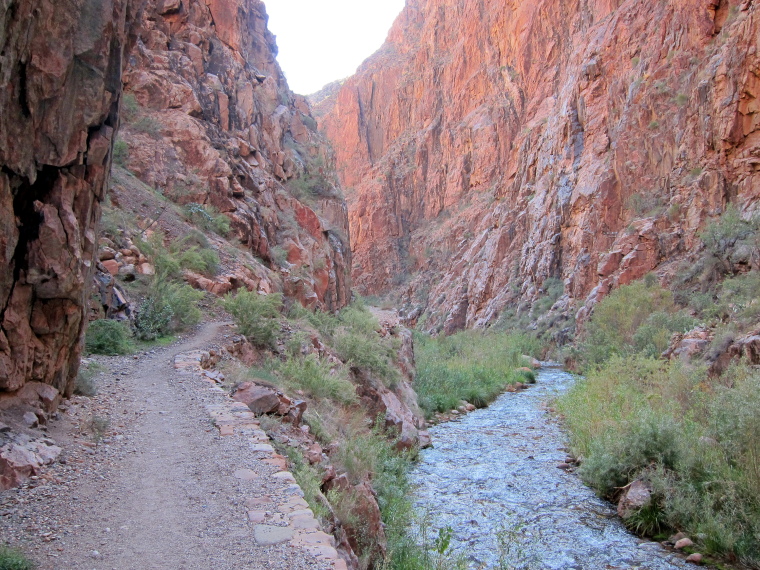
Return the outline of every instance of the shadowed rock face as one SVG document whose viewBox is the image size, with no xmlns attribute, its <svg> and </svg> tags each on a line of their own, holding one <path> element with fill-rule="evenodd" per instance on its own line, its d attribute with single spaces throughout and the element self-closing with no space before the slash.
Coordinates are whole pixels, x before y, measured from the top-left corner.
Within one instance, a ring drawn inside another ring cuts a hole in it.
<svg viewBox="0 0 760 570">
<path fill-rule="evenodd" d="M 131 23 L 137 19 L 143 0 L 79 0 L 67 3 L 65 9 L 52 0 L 1 0 L 0 5 L 0 391 L 15 391 L 31 380 L 40 381 L 68 394 L 78 369 L 87 296 L 89 292 L 100 210 L 109 177 L 113 137 L 119 125 L 119 105 L 123 61 L 133 39 Z"/>
<path fill-rule="evenodd" d="M 409 0 L 380 51 L 367 60 L 335 95 L 318 98 L 321 128 L 333 142 L 349 206 L 354 281 L 363 293 L 380 293 L 395 285 L 402 287 L 404 300 L 429 314 L 427 328 L 484 326 L 508 306 L 535 299 L 548 277 L 563 279 L 567 317 L 584 317 L 596 301 L 613 288 L 655 271 L 667 282 L 678 262 L 700 245 L 697 235 L 707 219 L 720 214 L 727 202 L 735 202 L 746 215 L 755 210 L 760 191 L 760 8 L 755 0 L 670 0 L 654 3 L 635 1 Z"/>
<path fill-rule="evenodd" d="M 347 210 L 335 176 L 333 161 L 304 97 L 292 94 L 275 58 L 277 51 L 274 37 L 268 30 L 264 4 L 257 0 L 186 0 L 153 2 L 145 10 L 140 33 L 124 77 L 125 89 L 134 99 L 140 119 L 127 117 L 120 135 L 129 146 L 129 157 L 124 165 L 141 180 L 181 205 L 200 204 L 213 207 L 230 218 L 235 237 L 271 271 L 257 270 L 257 284 L 246 278 L 246 268 L 231 269 L 219 279 L 264 291 L 281 290 L 307 307 L 336 310 L 350 301 L 350 257 Z"/>
</svg>

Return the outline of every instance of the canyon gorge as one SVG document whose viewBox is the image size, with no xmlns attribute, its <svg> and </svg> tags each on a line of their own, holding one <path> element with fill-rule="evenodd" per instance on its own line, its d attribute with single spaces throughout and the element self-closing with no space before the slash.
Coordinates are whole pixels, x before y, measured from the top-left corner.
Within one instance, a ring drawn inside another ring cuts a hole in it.
<svg viewBox="0 0 760 570">
<path fill-rule="evenodd" d="M 564 515 L 583 532 L 587 511 L 613 519 L 574 473 L 627 515 L 653 506 L 659 527 L 634 531 L 643 536 L 685 529 L 705 547 L 696 517 L 662 521 L 666 494 L 651 481 L 709 469 L 695 459 L 685 470 L 651 453 L 610 484 L 590 482 L 591 435 L 581 447 L 560 428 L 605 406 L 577 395 L 574 378 L 537 360 L 551 355 L 598 381 L 609 359 L 623 378 L 628 357 L 645 359 L 646 405 L 625 405 L 630 423 L 662 411 L 647 437 L 658 444 L 662 418 L 722 418 L 709 401 L 753 407 L 729 399 L 760 379 L 731 367 L 736 356 L 760 365 L 760 280 L 760 8 L 756 0 L 408 0 L 381 48 L 349 76 L 312 95 L 293 93 L 277 60 L 278 47 L 262 0 L 72 0 L 65 9 L 52 0 L 0 0 L 0 517 L 8 517 L 0 542 L 15 539 L 57 561 L 55 526 L 47 518 L 33 539 L 24 534 L 31 507 L 24 493 L 39 486 L 87 484 L 94 475 L 119 484 L 85 498 L 88 514 L 110 510 L 138 478 L 147 479 L 124 504 L 141 513 L 155 486 L 163 493 L 141 533 L 165 568 L 176 563 L 160 544 L 163 499 L 200 525 L 212 510 L 228 543 L 207 549 L 205 531 L 190 526 L 175 543 L 212 567 L 232 568 L 237 555 L 274 568 L 421 568 L 460 569 L 442 525 L 432 542 L 414 514 L 409 467 L 427 452 L 417 472 L 434 498 L 436 472 L 452 455 L 431 452 L 430 422 L 457 447 L 469 429 L 514 446 L 479 480 L 477 443 L 460 451 L 468 468 L 445 484 L 456 497 L 470 480 L 500 517 L 506 510 L 502 496 L 491 495 L 488 476 L 516 493 L 500 462 L 515 463 L 514 480 L 547 481 L 521 509 L 542 512 L 550 486 L 568 485 Z M 751 504 L 759 492 L 757 426 L 744 407 L 727 433 L 747 449 L 700 425 L 687 445 L 714 459 L 725 444 L 734 466 L 750 458 L 756 470 L 711 504 Z M 133 541 L 118 512 L 107 529 L 118 550 L 101 541 L 102 523 L 94 514 L 82 525 L 87 552 L 66 551 L 73 568 L 101 559 L 127 565 Z M 652 560 L 617 519 L 613 521 L 619 552 L 604 552 L 604 563 L 686 567 L 679 534 L 663 535 Z M 760 515 L 740 519 L 744 534 L 708 551 L 735 563 L 759 564 Z M 620 331 L 603 328 L 604 303 L 634 304 L 643 316 L 616 347 L 599 341 Z M 494 518 L 484 525 L 481 559 L 496 563 Z M 655 341 L 634 349 L 636 327 L 647 325 Z M 170 460 L 141 455 L 157 439 Z M 105 397 L 81 387 L 100 374 Z M 564 405 L 550 398 L 552 382 L 569 394 Z M 469 524 L 456 508 L 451 516 L 458 534 Z M 641 434 L 620 419 L 620 439 Z M 524 418 L 502 435 L 502 417 Z M 174 490 L 188 486 L 197 494 L 176 500 Z M 709 231 L 718 233 L 720 252 L 710 251 Z M 52 493 L 65 513 L 68 490 Z M 633 506 L 629 486 L 648 496 Z M 490 415 L 478 413 L 506 391 Z M 595 537 L 587 551 L 607 550 Z M 580 493 L 588 509 L 574 508 Z M 681 383 L 670 392 L 665 377 Z"/>
<path fill-rule="evenodd" d="M 760 190 L 760 117 L 758 105 L 758 8 L 755 2 L 704 0 L 659 2 L 645 9 L 636 1 L 517 2 L 412 0 L 397 19 L 384 46 L 346 80 L 313 98 L 321 129 L 333 143 L 349 207 L 355 285 L 362 294 L 383 294 L 395 289 L 411 323 L 426 314 L 424 329 L 450 331 L 493 324 L 504 311 L 529 305 L 542 295 L 547 278 L 560 279 L 565 287 L 556 309 L 568 327 L 587 318 L 595 303 L 612 289 L 654 271 L 663 283 L 671 283 L 679 263 L 693 255 L 700 246 L 698 232 L 731 202 L 747 217 L 755 211 Z"/>
</svg>

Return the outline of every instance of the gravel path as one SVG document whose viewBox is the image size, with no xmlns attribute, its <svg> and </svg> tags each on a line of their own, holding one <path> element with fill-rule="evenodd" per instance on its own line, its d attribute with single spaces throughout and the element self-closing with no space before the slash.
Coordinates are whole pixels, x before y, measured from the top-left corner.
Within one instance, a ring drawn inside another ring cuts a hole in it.
<svg viewBox="0 0 760 570">
<path fill-rule="evenodd" d="M 39 563 L 39 569 L 214 569 L 265 568 L 269 569 L 342 568 L 343 560 L 335 560 L 328 536 L 318 530 L 289 474 L 282 472 L 283 461 L 264 445 L 264 435 L 249 413 L 240 411 L 226 395 L 196 374 L 174 368 L 175 357 L 211 345 L 225 331 L 220 323 L 208 323 L 194 336 L 172 346 L 135 357 L 118 357 L 98 359 L 108 369 L 99 379 L 99 395 L 91 399 L 74 397 L 67 412 L 49 426 L 49 434 L 65 448 L 63 459 L 21 488 L 0 494 L 0 541 L 18 545 Z M 223 437 L 209 413 L 229 417 L 234 410 L 247 420 Z"/>
</svg>

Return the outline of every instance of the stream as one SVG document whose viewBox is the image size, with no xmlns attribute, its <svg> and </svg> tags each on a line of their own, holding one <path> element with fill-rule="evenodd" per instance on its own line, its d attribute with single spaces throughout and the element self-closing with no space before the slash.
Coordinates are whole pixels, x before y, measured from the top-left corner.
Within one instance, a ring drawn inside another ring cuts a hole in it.
<svg viewBox="0 0 760 570">
<path fill-rule="evenodd" d="M 452 546 L 455 554 L 464 555 L 470 568 L 601 569 L 643 569 L 652 570 L 694 567 L 656 543 L 642 540 L 626 531 L 611 505 L 601 500 L 574 475 L 556 467 L 566 458 L 567 436 L 546 408 L 550 400 L 572 386 L 573 376 L 557 368 L 543 368 L 538 375 L 538 383 L 521 392 L 503 394 L 490 407 L 474 411 L 454 421 L 440 424 L 430 429 L 434 447 L 421 452 L 420 460 L 411 474 L 416 508 L 429 516 L 429 541 L 438 536 L 438 528 L 450 526 L 453 530 Z"/>
</svg>

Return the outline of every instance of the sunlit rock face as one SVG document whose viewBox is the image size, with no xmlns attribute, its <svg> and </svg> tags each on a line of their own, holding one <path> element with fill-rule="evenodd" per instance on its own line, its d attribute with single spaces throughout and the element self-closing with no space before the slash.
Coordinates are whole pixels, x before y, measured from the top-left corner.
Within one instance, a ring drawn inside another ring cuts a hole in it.
<svg viewBox="0 0 760 570">
<path fill-rule="evenodd" d="M 15 392 L 29 380 L 51 385 L 61 392 L 69 393 L 78 368 L 86 304 L 97 239 L 97 225 L 109 175 L 114 134 L 119 124 L 122 65 L 134 39 L 134 22 L 138 19 L 143 0 L 81 1 L 67 3 L 65 9 L 54 0 L 6 0 L 0 3 L 0 224 L 0 392 Z"/>
<path fill-rule="evenodd" d="M 566 314 L 583 318 L 596 301 L 613 288 L 655 271 L 666 281 L 672 277 L 677 262 L 699 245 L 697 234 L 708 218 L 719 215 L 729 201 L 746 214 L 755 210 L 760 190 L 760 9 L 757 2 L 731 0 L 591 1 L 409 0 L 382 47 L 334 94 L 315 98 L 321 128 L 334 144 L 340 176 L 347 194 L 354 260 L 353 278 L 360 291 L 371 294 L 399 287 L 412 315 L 428 312 L 427 328 L 478 327 L 493 321 L 506 307 L 537 298 L 547 277 L 562 279 Z"/>
<path fill-rule="evenodd" d="M 264 292 L 281 291 L 308 307 L 336 311 L 350 300 L 350 254 L 346 205 L 336 181 L 332 159 L 304 97 L 292 93 L 276 60 L 277 49 L 274 36 L 268 31 L 265 5 L 257 0 L 153 0 L 143 14 L 140 36 L 131 54 L 123 83 L 136 115 L 127 120 L 121 134 L 129 149 L 125 166 L 140 179 L 180 205 L 197 204 L 212 207 L 230 218 L 234 238 L 261 261 L 262 266 L 225 268 L 226 273 L 217 279 L 225 291 L 242 286 Z M 292 189 L 308 179 L 312 187 L 299 196 Z"/>
</svg>

